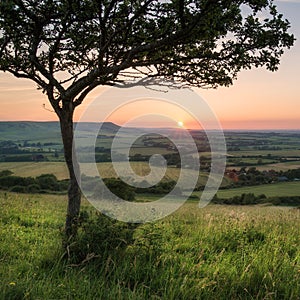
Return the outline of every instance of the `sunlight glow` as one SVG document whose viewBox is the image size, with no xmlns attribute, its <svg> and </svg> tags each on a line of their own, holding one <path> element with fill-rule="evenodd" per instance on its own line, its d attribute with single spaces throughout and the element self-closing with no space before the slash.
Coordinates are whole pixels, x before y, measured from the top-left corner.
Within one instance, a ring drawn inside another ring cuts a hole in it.
<svg viewBox="0 0 300 300">
<path fill-rule="evenodd" d="M 181 121 L 179 121 L 178 120 L 177 125 L 182 128 L 184 125 L 185 124 Z"/>
</svg>

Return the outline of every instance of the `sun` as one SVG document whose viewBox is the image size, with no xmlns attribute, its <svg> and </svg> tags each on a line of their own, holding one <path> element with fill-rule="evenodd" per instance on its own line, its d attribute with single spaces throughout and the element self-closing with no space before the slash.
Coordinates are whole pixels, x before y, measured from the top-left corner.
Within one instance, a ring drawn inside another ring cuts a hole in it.
<svg viewBox="0 0 300 300">
<path fill-rule="evenodd" d="M 181 121 L 179 121 L 178 120 L 177 125 L 182 128 L 184 125 L 185 124 Z"/>
</svg>

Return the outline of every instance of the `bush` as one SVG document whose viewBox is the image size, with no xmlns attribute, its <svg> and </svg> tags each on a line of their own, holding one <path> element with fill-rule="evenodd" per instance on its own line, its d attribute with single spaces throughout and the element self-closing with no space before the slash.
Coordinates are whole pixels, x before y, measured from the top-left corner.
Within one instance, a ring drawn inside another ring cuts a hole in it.
<svg viewBox="0 0 300 300">
<path fill-rule="evenodd" d="M 37 184 L 32 184 L 27 187 L 27 191 L 30 193 L 39 193 L 40 191 L 40 186 Z"/>
<path fill-rule="evenodd" d="M 300 204 L 300 197 L 298 196 L 278 196 L 276 197 L 271 197 L 266 200 L 274 205 L 281 205 L 296 206 Z"/>
<path fill-rule="evenodd" d="M 30 177 L 25 177 L 27 178 L 16 176 L 2 176 L 4 177 L 0 177 L 0 187 L 9 188 L 15 186 L 27 186 L 31 184 L 35 184 L 36 182 L 34 178 Z"/>
<path fill-rule="evenodd" d="M 69 179 L 66 179 L 62 180 L 58 182 L 59 184 L 59 189 L 60 191 L 64 191 L 68 190 L 69 184 Z"/>
<path fill-rule="evenodd" d="M 167 194 L 171 192 L 172 191 L 177 195 L 181 195 L 182 193 L 182 191 L 178 188 L 177 188 L 174 190 L 173 190 L 176 185 L 176 181 L 172 180 L 168 181 L 162 181 L 155 185 L 151 187 L 147 188 L 136 188 L 136 193 L 143 193 L 162 194 Z"/>
<path fill-rule="evenodd" d="M 0 177 L 5 177 L 9 176 L 13 174 L 13 172 L 9 170 L 2 170 L 4 171 L 0 171 Z"/>
<path fill-rule="evenodd" d="M 78 235 L 69 247 L 69 258 L 74 262 L 81 262 L 87 258 L 91 254 L 94 256 L 100 257 L 100 262 L 105 262 L 104 256 L 112 255 L 121 249 L 123 249 L 129 244 L 133 242 L 133 236 L 135 229 L 138 225 L 118 221 L 110 218 L 97 211 L 93 216 L 91 212 L 84 210 L 80 212 L 79 222 Z"/>
<path fill-rule="evenodd" d="M 55 175 L 51 174 L 43 174 L 37 177 L 36 176 L 36 180 L 41 189 L 45 189 L 53 191 L 59 191 L 59 184 L 57 179 Z"/>
<path fill-rule="evenodd" d="M 39 176 L 35 178 L 29 177 L 11 176 L 12 172 L 8 170 L 0 171 L 0 188 L 4 189 L 8 189 L 13 188 L 16 186 L 21 186 L 25 188 L 17 191 L 22 192 L 21 190 L 25 190 L 30 193 L 42 193 L 42 191 L 47 194 L 47 191 L 65 191 L 68 189 L 69 181 L 68 179 L 61 181 L 57 180 L 56 176 L 52 174 L 44 174 Z"/>
<path fill-rule="evenodd" d="M 26 187 L 25 186 L 21 186 L 18 185 L 11 187 L 10 190 L 12 192 L 22 193 L 26 193 L 27 191 Z"/>
<path fill-rule="evenodd" d="M 238 205 L 251 205 L 255 204 L 262 203 L 266 202 L 266 196 L 263 194 L 256 196 L 252 193 L 243 193 L 243 194 L 239 196 L 237 195 L 233 197 L 224 199 L 220 198 L 219 198 L 215 195 L 212 201 L 213 203 L 218 204 Z"/>
<path fill-rule="evenodd" d="M 128 201 L 133 201 L 135 198 L 135 192 L 134 188 L 130 186 L 121 180 L 117 178 L 106 178 L 103 180 L 106 186 L 112 193 L 120 198 L 121 198 Z M 106 193 L 108 192 L 100 186 L 99 185 L 95 188 L 94 192 L 94 196 L 102 195 L 104 197 L 109 197 L 110 199 L 110 194 Z"/>
</svg>

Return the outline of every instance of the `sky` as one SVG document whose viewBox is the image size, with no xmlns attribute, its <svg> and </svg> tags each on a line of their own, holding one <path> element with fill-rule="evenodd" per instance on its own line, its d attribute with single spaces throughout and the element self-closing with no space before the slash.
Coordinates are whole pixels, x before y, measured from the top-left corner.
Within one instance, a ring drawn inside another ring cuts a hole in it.
<svg viewBox="0 0 300 300">
<path fill-rule="evenodd" d="M 294 46 L 283 55 L 278 72 L 270 72 L 263 69 L 254 69 L 247 71 L 242 71 L 232 86 L 210 90 L 196 89 L 196 93 L 200 95 L 214 112 L 224 129 L 300 129 L 300 1 L 275 1 L 279 10 L 291 23 L 291 31 L 297 39 Z M 36 121 L 57 121 L 56 115 L 52 112 L 46 96 L 36 89 L 36 85 L 29 80 L 15 78 L 9 74 L 0 72 L 0 121 L 19 121 L 23 120 Z M 90 93 L 85 101 L 76 111 L 75 120 L 79 120 L 86 107 L 107 88 L 100 87 Z M 178 115 L 174 116 L 175 123 L 184 122 L 180 126 L 190 127 L 187 116 L 183 117 L 175 110 Z M 119 124 L 126 122 L 126 116 L 121 119 L 120 114 L 114 113 L 109 120 Z"/>
</svg>

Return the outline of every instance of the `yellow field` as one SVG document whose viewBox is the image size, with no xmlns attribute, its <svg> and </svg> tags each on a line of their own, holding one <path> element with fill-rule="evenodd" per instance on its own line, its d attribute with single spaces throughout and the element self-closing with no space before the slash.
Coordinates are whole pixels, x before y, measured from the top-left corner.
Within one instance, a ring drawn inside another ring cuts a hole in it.
<svg viewBox="0 0 300 300">
<path fill-rule="evenodd" d="M 256 168 L 261 171 L 266 170 L 270 170 L 272 169 L 276 171 L 286 171 L 290 169 L 296 169 L 300 168 L 300 161 L 290 161 L 292 162 L 287 162 L 271 164 L 264 165 L 258 166 Z"/>
<path fill-rule="evenodd" d="M 0 164 L 0 171 L 5 170 L 11 170 L 16 176 L 29 177 L 34 177 L 38 176 L 42 174 L 46 174 L 50 173 L 55 175 L 59 180 L 68 178 L 68 171 L 65 163 L 61 162 L 4 162 Z M 99 173 L 102 178 L 106 178 L 117 177 L 116 173 L 111 163 L 107 162 L 103 163 L 97 163 Z M 148 175 L 150 171 L 149 164 L 145 162 L 131 162 L 132 169 L 136 174 L 140 176 L 144 176 Z M 165 179 L 168 180 L 173 180 L 177 181 L 180 173 L 180 169 L 171 167 L 166 170 Z M 207 173 L 201 173 L 199 177 L 198 184 L 205 185 L 207 178 Z M 126 173 L 127 171 L 125 165 L 123 169 L 121 166 L 122 171 Z M 122 162 L 118 164 L 122 166 Z M 156 175 L 159 176 L 159 173 Z M 155 174 L 155 168 L 154 171 Z"/>
<path fill-rule="evenodd" d="M 57 176 L 58 179 L 64 179 L 68 178 L 68 172 L 65 163 L 61 162 L 1 162 L 0 165 L 0 171 L 5 170 L 11 170 L 16 176 L 29 177 L 34 177 L 38 176 L 42 174 L 47 174 L 51 173 Z"/>
</svg>

